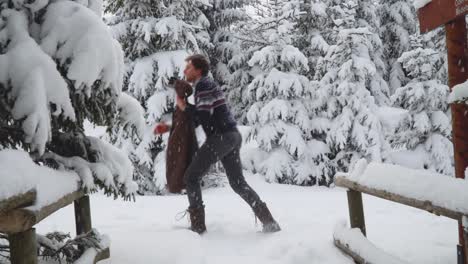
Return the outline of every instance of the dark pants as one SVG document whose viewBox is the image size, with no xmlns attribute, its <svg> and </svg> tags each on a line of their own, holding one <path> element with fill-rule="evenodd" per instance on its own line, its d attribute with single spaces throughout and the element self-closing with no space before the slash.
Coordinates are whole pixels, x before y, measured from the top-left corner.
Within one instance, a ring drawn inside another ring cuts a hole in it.
<svg viewBox="0 0 468 264">
<path fill-rule="evenodd" d="M 228 180 L 232 189 L 244 199 L 252 208 L 261 201 L 257 194 L 246 182 L 242 172 L 242 168 L 239 151 L 242 143 L 242 138 L 240 132 L 236 131 L 234 132 L 228 132 L 223 134 L 210 136 L 195 154 L 194 158 L 185 173 L 186 188 L 189 202 L 191 208 L 195 208 L 203 206 L 202 194 L 200 184 L 201 179 L 213 164 L 220 160 L 225 168 Z"/>
</svg>

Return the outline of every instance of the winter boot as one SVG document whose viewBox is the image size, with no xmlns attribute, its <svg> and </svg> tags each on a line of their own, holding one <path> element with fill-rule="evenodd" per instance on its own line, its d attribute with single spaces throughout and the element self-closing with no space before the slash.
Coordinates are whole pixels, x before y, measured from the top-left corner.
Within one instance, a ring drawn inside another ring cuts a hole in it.
<svg viewBox="0 0 468 264">
<path fill-rule="evenodd" d="M 193 231 L 199 234 L 203 234 L 206 230 L 205 221 L 205 215 L 204 206 L 199 206 L 201 207 L 193 208 L 188 207 L 188 211 L 190 215 L 191 229 Z"/>
<path fill-rule="evenodd" d="M 253 210 L 256 216 L 262 223 L 263 227 L 263 231 L 264 233 L 268 233 L 277 232 L 281 230 L 279 224 L 275 221 L 268 208 L 264 202 L 260 202 L 262 203 L 256 204 L 253 208 Z"/>
</svg>

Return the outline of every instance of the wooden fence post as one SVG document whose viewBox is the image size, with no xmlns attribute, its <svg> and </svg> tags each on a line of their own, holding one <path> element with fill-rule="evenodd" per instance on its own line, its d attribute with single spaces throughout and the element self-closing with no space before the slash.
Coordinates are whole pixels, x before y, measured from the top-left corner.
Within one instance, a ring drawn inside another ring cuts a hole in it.
<svg viewBox="0 0 468 264">
<path fill-rule="evenodd" d="M 364 214 L 362 196 L 361 192 L 358 192 L 351 189 L 347 191 L 348 201 L 349 210 L 350 222 L 351 228 L 359 228 L 365 237 L 366 235 L 366 231 Z"/>
<path fill-rule="evenodd" d="M 89 196 L 86 195 L 74 201 L 75 214 L 76 226 L 76 234 L 78 235 L 86 233 L 90 231 L 91 231 L 92 227 L 91 216 L 90 205 L 90 201 Z"/>
<path fill-rule="evenodd" d="M 460 222 L 461 222 L 461 225 L 463 240 L 465 242 L 463 245 L 463 248 L 461 248 L 462 246 L 460 245 L 458 245 L 457 256 L 457 263 L 467 263 L 468 261 L 466 261 L 466 253 L 464 252 L 468 252 L 468 247 L 466 241 L 468 241 L 468 218 L 467 216 L 463 216 Z"/>
<path fill-rule="evenodd" d="M 468 55 L 467 54 L 467 32 L 465 16 L 461 16 L 445 25 L 446 33 L 446 39 L 448 55 L 448 61 L 449 83 L 450 89 L 453 90 L 454 86 L 462 83 L 467 80 Z M 452 139 L 454 147 L 455 171 L 456 178 L 464 178 L 465 169 L 468 167 L 468 135 L 466 132 L 468 129 L 468 107 L 465 103 L 459 104 L 455 103 L 451 105 L 452 115 Z M 465 250 L 467 246 L 464 239 L 462 223 L 459 220 L 459 241 L 458 252 L 459 258 L 464 260 L 462 263 L 468 264 L 468 252 Z"/>
<path fill-rule="evenodd" d="M 38 264 L 37 253 L 37 246 L 35 229 L 31 227 L 31 229 L 18 233 L 8 235 L 8 239 L 10 244 L 10 256 L 12 264 Z"/>
</svg>

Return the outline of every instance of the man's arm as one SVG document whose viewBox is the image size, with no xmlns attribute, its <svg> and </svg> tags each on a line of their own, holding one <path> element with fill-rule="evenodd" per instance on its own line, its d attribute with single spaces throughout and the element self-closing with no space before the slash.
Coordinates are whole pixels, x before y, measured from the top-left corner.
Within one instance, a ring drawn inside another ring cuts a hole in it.
<svg viewBox="0 0 468 264">
<path fill-rule="evenodd" d="M 177 107 L 186 112 L 190 115 L 193 122 L 195 128 L 199 126 L 201 124 L 199 114 L 195 106 L 187 102 L 183 99 L 178 96 L 177 97 L 176 101 Z"/>
<path fill-rule="evenodd" d="M 193 121 L 194 125 L 195 128 L 199 126 L 200 124 L 200 120 L 195 106 L 191 104 L 187 103 L 187 104 L 184 111 L 188 113 L 191 117 L 192 121 Z"/>
</svg>

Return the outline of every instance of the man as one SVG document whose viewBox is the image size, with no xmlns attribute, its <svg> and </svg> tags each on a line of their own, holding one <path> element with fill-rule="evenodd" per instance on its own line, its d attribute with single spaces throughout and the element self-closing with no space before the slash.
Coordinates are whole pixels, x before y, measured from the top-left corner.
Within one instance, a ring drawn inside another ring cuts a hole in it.
<svg viewBox="0 0 468 264">
<path fill-rule="evenodd" d="M 190 215 L 191 230 L 200 234 L 206 232 L 204 207 L 200 185 L 200 181 L 211 165 L 220 160 L 225 168 L 229 183 L 233 190 L 247 202 L 263 225 L 263 232 L 276 232 L 281 230 L 279 225 L 274 219 L 266 205 L 257 194 L 247 183 L 243 175 L 239 151 L 241 146 L 242 140 L 235 121 L 227 105 L 222 92 L 214 81 L 207 77 L 209 70 L 209 63 L 203 55 L 192 55 L 186 59 L 186 67 L 184 71 L 186 81 L 192 83 L 195 90 L 195 105 L 188 104 L 183 98 L 177 97 L 176 102 L 180 109 L 189 113 L 196 126 L 201 125 L 206 135 L 206 141 L 195 154 L 184 176 L 189 203 L 188 211 Z"/>
</svg>

